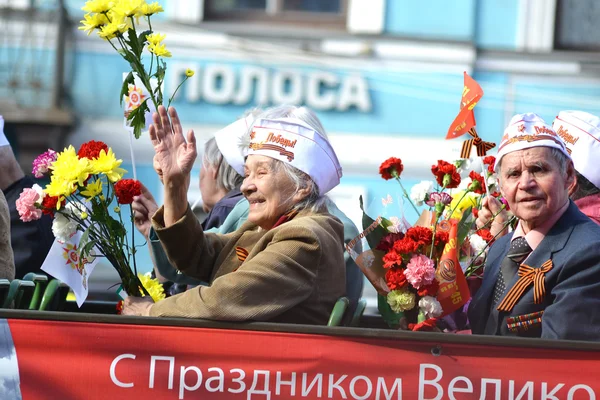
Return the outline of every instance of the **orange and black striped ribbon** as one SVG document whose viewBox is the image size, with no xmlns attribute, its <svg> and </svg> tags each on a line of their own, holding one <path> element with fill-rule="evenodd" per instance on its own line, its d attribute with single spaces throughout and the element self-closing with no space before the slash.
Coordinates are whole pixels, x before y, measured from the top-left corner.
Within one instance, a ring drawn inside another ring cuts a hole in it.
<svg viewBox="0 0 600 400">
<path fill-rule="evenodd" d="M 498 305 L 497 310 L 507 312 L 511 311 L 519 299 L 528 287 L 532 284 L 534 285 L 534 304 L 540 304 L 545 294 L 545 286 L 544 281 L 545 277 L 545 273 L 551 270 L 553 266 L 552 261 L 548 260 L 539 268 L 533 268 L 524 264 L 521 265 L 518 272 L 519 278 L 515 285 L 510 290 L 500 304 Z"/>
<path fill-rule="evenodd" d="M 236 252 L 237 258 L 238 256 L 239 261 L 244 262 L 246 259 L 249 253 L 246 249 L 243 248 L 238 246 L 235 250 Z"/>
<path fill-rule="evenodd" d="M 469 139 L 464 142 L 461 151 L 461 158 L 470 158 L 471 151 L 473 146 L 475 146 L 477 150 L 477 156 L 482 157 L 486 155 L 487 151 L 495 147 L 496 145 L 495 143 L 483 141 L 478 135 L 474 127 L 467 131 L 472 138 L 473 139 Z"/>
</svg>

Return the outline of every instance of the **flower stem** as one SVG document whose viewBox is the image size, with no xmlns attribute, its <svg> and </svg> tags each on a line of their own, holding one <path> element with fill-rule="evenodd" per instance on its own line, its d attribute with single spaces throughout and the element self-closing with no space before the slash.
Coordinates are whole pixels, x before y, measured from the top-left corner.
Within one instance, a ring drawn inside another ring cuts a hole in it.
<svg viewBox="0 0 600 400">
<path fill-rule="evenodd" d="M 188 77 L 186 74 L 186 77 L 182 80 L 173 93 L 168 102 L 167 109 L 168 109 L 177 92 L 182 85 L 187 81 Z"/>
<path fill-rule="evenodd" d="M 396 176 L 395 178 L 398 182 L 403 192 L 404 196 L 408 201 L 411 205 L 418 217 L 421 214 L 410 198 L 406 190 L 402 184 L 401 180 L 399 176 Z"/>
</svg>

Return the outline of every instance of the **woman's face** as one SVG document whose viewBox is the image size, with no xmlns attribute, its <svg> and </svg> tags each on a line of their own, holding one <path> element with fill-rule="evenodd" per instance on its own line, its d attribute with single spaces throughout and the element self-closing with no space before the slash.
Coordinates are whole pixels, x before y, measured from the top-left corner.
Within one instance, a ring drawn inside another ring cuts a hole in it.
<svg viewBox="0 0 600 400">
<path fill-rule="evenodd" d="M 254 223 L 264 229 L 271 229 L 278 219 L 289 210 L 295 204 L 307 195 L 302 191 L 296 191 L 295 185 L 291 181 L 282 168 L 277 168 L 278 161 L 272 158 L 260 155 L 249 155 L 245 164 L 245 178 L 241 186 L 241 191 L 247 199 L 249 203 L 249 211 L 248 220 Z"/>
</svg>

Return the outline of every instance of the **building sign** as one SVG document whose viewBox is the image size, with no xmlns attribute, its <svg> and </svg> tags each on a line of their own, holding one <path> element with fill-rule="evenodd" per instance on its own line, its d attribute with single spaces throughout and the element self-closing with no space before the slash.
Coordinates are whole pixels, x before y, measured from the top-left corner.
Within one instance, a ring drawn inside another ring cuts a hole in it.
<svg viewBox="0 0 600 400">
<path fill-rule="evenodd" d="M 229 104 L 244 106 L 254 104 L 262 106 L 285 104 L 304 104 L 316 110 L 327 111 L 332 110 L 344 112 L 353 109 L 366 113 L 371 111 L 372 107 L 367 80 L 359 74 L 345 75 L 341 76 L 327 71 L 305 71 L 294 69 L 274 69 L 255 66 L 244 66 L 236 69 L 232 65 L 211 63 L 202 66 L 192 63 L 173 63 L 168 66 L 168 88 L 175 88 L 188 67 L 196 72 L 185 85 L 185 93 L 177 97 L 191 103 L 203 101 L 209 103 L 222 105 Z"/>
</svg>

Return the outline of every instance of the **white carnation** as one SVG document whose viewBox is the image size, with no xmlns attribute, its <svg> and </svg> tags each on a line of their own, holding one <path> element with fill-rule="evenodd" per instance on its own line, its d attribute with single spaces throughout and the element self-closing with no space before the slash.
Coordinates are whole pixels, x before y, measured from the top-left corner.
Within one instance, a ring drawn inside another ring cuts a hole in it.
<svg viewBox="0 0 600 400">
<path fill-rule="evenodd" d="M 45 192 L 44 192 L 42 187 L 37 184 L 32 185 L 32 189 L 36 191 L 36 192 L 39 196 L 38 200 L 34 203 L 40 205 L 41 205 L 45 196 Z"/>
<path fill-rule="evenodd" d="M 410 196 L 411 199 L 416 206 L 423 206 L 426 196 L 433 191 L 433 181 L 422 181 L 414 186 L 412 186 Z"/>
<path fill-rule="evenodd" d="M 61 242 L 67 242 L 70 238 L 77 230 L 77 223 L 68 219 L 68 218 L 63 215 L 59 213 L 55 213 L 55 215 L 52 226 L 52 231 L 55 237 Z"/>
<path fill-rule="evenodd" d="M 486 248 L 487 244 L 487 242 L 480 236 L 476 234 L 474 234 L 469 236 L 469 241 L 472 249 L 474 253 L 474 255 L 477 255 Z"/>
<path fill-rule="evenodd" d="M 441 305 L 437 299 L 431 296 L 425 296 L 419 300 L 419 304 L 418 305 L 421 311 L 425 314 L 426 318 L 434 318 L 438 317 L 442 314 L 443 310 Z"/>
<path fill-rule="evenodd" d="M 65 210 L 68 214 L 73 215 L 79 218 L 81 218 L 81 216 L 83 212 L 87 212 L 86 208 L 82 203 L 78 202 L 70 202 L 65 206 Z"/>
</svg>

